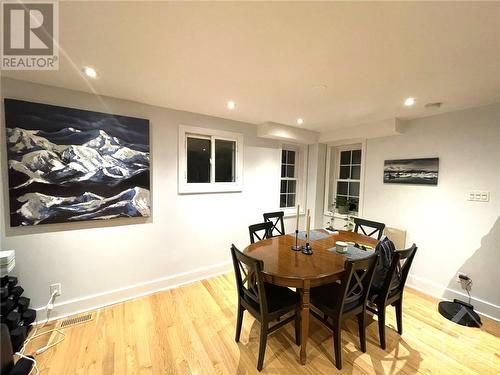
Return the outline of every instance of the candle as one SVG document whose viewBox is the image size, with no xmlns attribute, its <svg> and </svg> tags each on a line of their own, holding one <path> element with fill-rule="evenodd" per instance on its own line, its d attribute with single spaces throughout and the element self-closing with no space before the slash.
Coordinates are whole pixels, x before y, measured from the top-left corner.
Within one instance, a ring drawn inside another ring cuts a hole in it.
<svg viewBox="0 0 500 375">
<path fill-rule="evenodd" d="M 300 213 L 299 205 L 297 205 L 296 221 L 296 232 L 298 232 L 299 228 L 299 211 Z"/>
<path fill-rule="evenodd" d="M 307 219 L 306 233 L 307 238 L 306 243 L 310 243 L 310 217 L 308 214 Z"/>
</svg>

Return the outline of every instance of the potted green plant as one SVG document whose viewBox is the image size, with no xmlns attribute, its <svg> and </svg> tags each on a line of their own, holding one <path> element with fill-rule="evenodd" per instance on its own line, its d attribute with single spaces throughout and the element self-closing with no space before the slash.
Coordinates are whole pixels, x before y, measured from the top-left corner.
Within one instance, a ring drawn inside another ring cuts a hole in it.
<svg viewBox="0 0 500 375">
<path fill-rule="evenodd" d="M 350 201 L 347 197 L 341 196 L 339 196 L 335 198 L 335 209 L 336 207 L 338 213 L 341 214 L 348 214 L 349 212 L 351 202 Z"/>
<path fill-rule="evenodd" d="M 345 223 L 344 227 L 347 231 L 351 231 L 353 230 L 355 225 L 354 222 L 354 216 L 350 216 L 350 215 L 345 218 L 344 219 Z"/>
</svg>

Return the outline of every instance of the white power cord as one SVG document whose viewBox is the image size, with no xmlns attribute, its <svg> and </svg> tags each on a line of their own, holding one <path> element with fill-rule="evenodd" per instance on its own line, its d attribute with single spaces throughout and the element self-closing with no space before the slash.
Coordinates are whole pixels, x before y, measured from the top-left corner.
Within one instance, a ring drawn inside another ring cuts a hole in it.
<svg viewBox="0 0 500 375">
<path fill-rule="evenodd" d="M 38 367 L 35 359 L 26 356 L 24 352 L 28 343 L 37 338 L 53 332 L 56 332 L 61 335 L 61 338 L 54 343 L 46 345 L 39 349 L 35 350 L 34 355 L 39 355 L 43 353 L 47 350 L 57 345 L 62 342 L 65 338 L 65 334 L 61 330 L 57 329 L 53 329 L 46 331 L 38 333 L 39 330 L 43 329 L 50 319 L 50 312 L 53 310 L 55 297 L 56 297 L 58 292 L 54 291 L 51 296 L 47 304 L 44 308 L 46 312 L 46 318 L 42 325 L 36 325 L 32 335 L 24 341 L 22 348 L 17 352 L 15 354 L 22 358 L 32 361 L 35 364 L 30 373 L 34 370 L 36 375 L 39 373 Z"/>
</svg>

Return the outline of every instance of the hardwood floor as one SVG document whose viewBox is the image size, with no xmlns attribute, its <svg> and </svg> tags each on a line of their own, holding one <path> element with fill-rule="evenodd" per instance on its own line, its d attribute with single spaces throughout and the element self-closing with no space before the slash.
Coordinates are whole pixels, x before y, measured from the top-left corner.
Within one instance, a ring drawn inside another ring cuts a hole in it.
<svg viewBox="0 0 500 375">
<path fill-rule="evenodd" d="M 234 342 L 236 299 L 234 275 L 229 274 L 97 310 L 92 321 L 65 329 L 66 337 L 62 343 L 37 357 L 40 373 L 53 375 L 88 374 L 198 374 L 258 374 L 256 367 L 259 337 L 259 324 L 246 312 L 240 344 Z M 311 318 L 310 336 L 307 365 L 301 366 L 298 361 L 299 348 L 294 344 L 293 325 L 288 325 L 269 336 L 263 374 L 443 374 L 500 374 L 500 348 L 499 323 L 490 321 L 483 329 L 461 327 L 442 318 L 437 311 L 437 301 L 410 289 L 406 289 L 403 313 L 404 334 L 400 337 L 395 330 L 394 309 L 388 308 L 387 325 L 387 350 L 382 350 L 378 344 L 377 321 L 369 319 L 367 331 L 367 353 L 360 352 L 356 320 L 346 322 L 342 335 L 344 369 L 338 372 L 333 363 L 331 333 L 315 319 Z M 29 345 L 27 353 L 43 344 L 40 340 Z"/>
</svg>

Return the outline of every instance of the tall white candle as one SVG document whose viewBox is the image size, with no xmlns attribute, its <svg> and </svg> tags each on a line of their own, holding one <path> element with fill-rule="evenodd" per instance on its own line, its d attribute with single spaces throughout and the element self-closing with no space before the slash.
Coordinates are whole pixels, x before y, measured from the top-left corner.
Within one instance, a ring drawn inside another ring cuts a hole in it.
<svg viewBox="0 0 500 375">
<path fill-rule="evenodd" d="M 296 231 L 300 230 L 299 229 L 299 213 L 300 211 L 298 203 L 297 205 L 296 221 Z"/>
</svg>

